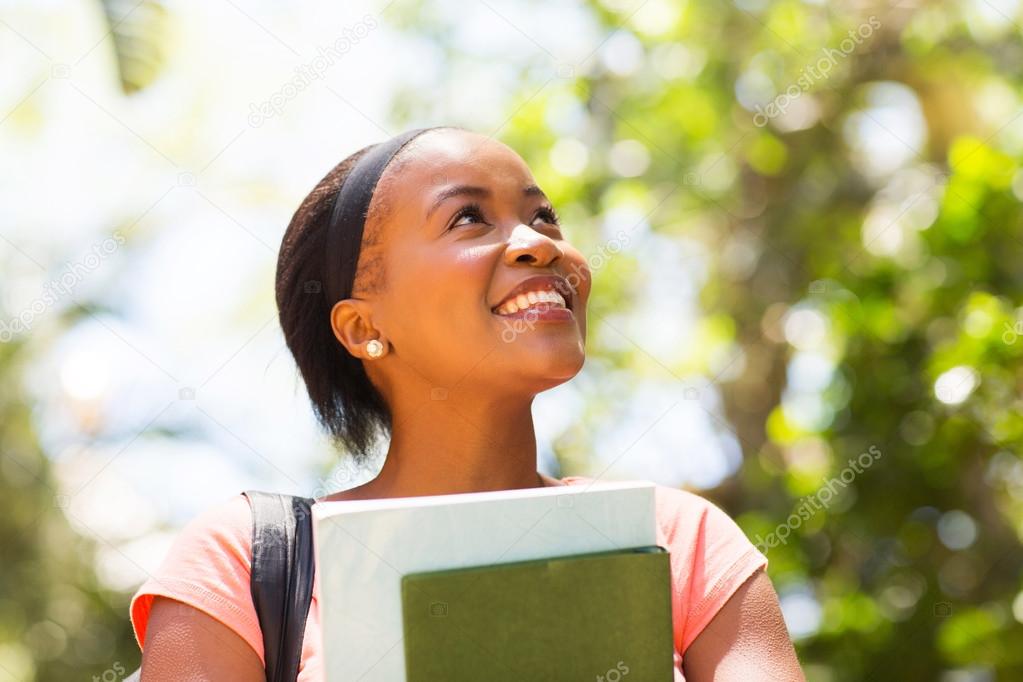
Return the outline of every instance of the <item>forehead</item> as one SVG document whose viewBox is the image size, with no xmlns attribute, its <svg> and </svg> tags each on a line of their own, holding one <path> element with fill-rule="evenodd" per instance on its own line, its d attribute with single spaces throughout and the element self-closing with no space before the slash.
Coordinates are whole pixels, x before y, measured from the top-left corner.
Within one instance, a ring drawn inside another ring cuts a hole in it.
<svg viewBox="0 0 1023 682">
<path fill-rule="evenodd" d="M 478 185 L 492 189 L 496 193 L 510 191 L 520 195 L 522 187 L 535 183 L 530 170 L 521 157 L 505 144 L 481 134 L 458 130 L 441 130 L 427 133 L 413 141 L 403 154 L 399 172 L 389 179 L 389 188 L 398 195 L 410 199 L 405 203 L 420 210 L 429 205 L 437 192 L 447 186 L 455 184 Z"/>
</svg>

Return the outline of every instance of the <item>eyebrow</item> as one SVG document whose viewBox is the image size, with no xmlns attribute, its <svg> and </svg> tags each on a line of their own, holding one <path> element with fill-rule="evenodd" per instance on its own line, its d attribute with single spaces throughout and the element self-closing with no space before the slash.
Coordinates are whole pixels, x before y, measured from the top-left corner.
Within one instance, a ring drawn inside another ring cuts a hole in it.
<svg viewBox="0 0 1023 682">
<path fill-rule="evenodd" d="M 455 196 L 471 196 L 483 198 L 488 198 L 493 195 L 490 190 L 484 187 L 468 185 L 458 185 L 445 189 L 439 193 L 427 213 L 427 220 L 444 201 Z M 529 185 L 523 188 L 523 196 L 530 197 L 535 196 L 539 196 L 547 199 L 546 194 L 536 185 Z"/>
</svg>

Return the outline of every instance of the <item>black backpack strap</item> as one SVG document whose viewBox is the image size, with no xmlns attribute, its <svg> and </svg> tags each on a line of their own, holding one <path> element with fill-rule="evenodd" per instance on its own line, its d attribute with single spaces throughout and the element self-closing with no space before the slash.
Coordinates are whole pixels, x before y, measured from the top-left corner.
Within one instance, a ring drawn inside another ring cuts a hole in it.
<svg viewBox="0 0 1023 682">
<path fill-rule="evenodd" d="M 252 511 L 253 523 L 251 576 L 250 587 L 263 638 L 266 676 L 267 682 L 295 682 L 299 670 L 304 632 L 311 598 L 314 572 L 311 513 L 312 499 L 257 491 L 246 491 Z"/>
</svg>

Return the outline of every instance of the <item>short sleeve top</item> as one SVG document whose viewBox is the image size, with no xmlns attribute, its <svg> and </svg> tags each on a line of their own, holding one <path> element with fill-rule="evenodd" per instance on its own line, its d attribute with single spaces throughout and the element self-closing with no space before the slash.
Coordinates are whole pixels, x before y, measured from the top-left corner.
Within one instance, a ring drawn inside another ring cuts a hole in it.
<svg viewBox="0 0 1023 682">
<path fill-rule="evenodd" d="M 131 600 L 130 617 L 140 649 L 145 642 L 146 628 L 154 597 L 161 596 L 183 602 L 213 617 L 234 631 L 264 660 L 262 637 L 250 590 L 251 540 L 251 514 L 247 498 L 239 494 L 197 516 L 180 532 L 159 568 L 142 584 Z M 694 493 L 659 485 L 654 488 L 658 543 L 670 552 L 676 682 L 684 682 L 681 664 L 685 651 L 735 592 L 758 570 L 767 566 L 767 559 L 722 509 Z M 314 576 L 312 600 L 306 626 L 298 682 L 320 682 L 323 678 L 319 585 Z M 548 485 L 585 485 L 594 479 L 576 476 L 559 479 L 544 478 Z"/>
</svg>

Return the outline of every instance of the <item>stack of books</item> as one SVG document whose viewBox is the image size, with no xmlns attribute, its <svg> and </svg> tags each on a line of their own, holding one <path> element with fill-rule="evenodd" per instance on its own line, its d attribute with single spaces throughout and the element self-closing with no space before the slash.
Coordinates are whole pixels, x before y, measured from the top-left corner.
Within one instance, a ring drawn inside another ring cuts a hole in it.
<svg viewBox="0 0 1023 682">
<path fill-rule="evenodd" d="M 579 485 L 440 496 L 320 503 L 312 507 L 326 681 L 430 682 L 554 680 L 671 681 L 674 675 L 669 556 L 656 542 L 653 483 L 595 483 Z"/>
</svg>

